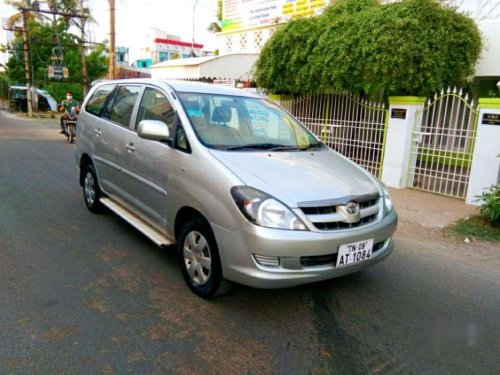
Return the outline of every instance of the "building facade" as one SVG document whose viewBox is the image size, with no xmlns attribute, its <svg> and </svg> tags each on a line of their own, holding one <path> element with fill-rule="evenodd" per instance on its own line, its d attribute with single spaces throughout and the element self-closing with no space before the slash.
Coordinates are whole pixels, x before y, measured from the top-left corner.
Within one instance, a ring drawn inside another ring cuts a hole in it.
<svg viewBox="0 0 500 375">
<path fill-rule="evenodd" d="M 145 46 L 140 49 L 139 54 L 140 58 L 136 60 L 136 67 L 148 68 L 152 65 L 175 58 L 188 58 L 193 54 L 196 56 L 202 56 L 203 44 L 189 42 L 181 40 L 181 37 L 166 32 L 157 28 L 150 28 L 145 37 L 146 42 Z"/>
<path fill-rule="evenodd" d="M 265 43 L 273 34 L 279 24 L 283 24 L 295 17 L 311 16 L 321 14 L 323 10 L 329 2 L 329 0 L 223 0 L 222 31 L 218 34 L 219 40 L 219 49 L 222 54 L 242 52 L 247 52 L 252 53 L 259 52 Z"/>
</svg>

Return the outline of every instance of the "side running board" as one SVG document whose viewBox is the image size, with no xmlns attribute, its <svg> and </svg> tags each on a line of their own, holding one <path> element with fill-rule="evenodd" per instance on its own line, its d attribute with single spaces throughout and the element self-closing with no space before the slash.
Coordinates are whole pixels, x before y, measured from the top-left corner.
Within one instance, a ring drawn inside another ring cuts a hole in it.
<svg viewBox="0 0 500 375">
<path fill-rule="evenodd" d="M 158 230 L 130 210 L 117 203 L 109 198 L 100 198 L 100 202 L 105 206 L 115 213 L 142 233 L 150 239 L 156 244 L 161 247 L 162 247 L 174 244 L 171 240 Z"/>
</svg>

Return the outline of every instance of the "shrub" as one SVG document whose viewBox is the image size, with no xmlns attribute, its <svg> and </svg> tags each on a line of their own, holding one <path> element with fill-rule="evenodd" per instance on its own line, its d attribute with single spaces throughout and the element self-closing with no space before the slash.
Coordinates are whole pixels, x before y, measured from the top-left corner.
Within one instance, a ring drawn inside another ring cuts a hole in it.
<svg viewBox="0 0 500 375">
<path fill-rule="evenodd" d="M 8 78 L 5 74 L 1 73 L 0 74 L 0 99 L 6 99 L 8 98 L 9 82 Z"/>
<path fill-rule="evenodd" d="M 494 226 L 500 226 L 500 184 L 496 184 L 491 187 L 490 190 L 484 192 L 480 195 L 476 197 L 479 198 L 475 201 L 481 202 L 480 211 L 481 215 L 489 219 Z"/>
<path fill-rule="evenodd" d="M 338 0 L 328 7 L 322 16 L 292 21 L 281 27 L 265 45 L 256 65 L 256 80 L 258 85 L 274 93 L 316 93 L 320 91 L 339 90 L 377 94 L 383 89 L 386 95 L 395 94 L 427 95 L 445 86 L 463 85 L 472 74 L 482 46 L 479 30 L 472 19 L 437 0 L 406 0 L 382 5 L 376 0 Z"/>
</svg>

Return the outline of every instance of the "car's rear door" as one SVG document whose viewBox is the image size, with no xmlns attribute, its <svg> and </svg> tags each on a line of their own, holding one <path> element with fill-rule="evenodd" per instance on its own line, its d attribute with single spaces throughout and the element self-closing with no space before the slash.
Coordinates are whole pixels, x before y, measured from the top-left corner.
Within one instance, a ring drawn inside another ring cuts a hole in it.
<svg viewBox="0 0 500 375">
<path fill-rule="evenodd" d="M 141 85 L 124 84 L 118 85 L 109 101 L 101 116 L 96 122 L 94 128 L 96 143 L 94 158 L 97 169 L 101 187 L 108 195 L 117 197 L 123 200 L 127 198 L 124 186 L 126 179 L 124 176 L 124 166 L 127 155 L 126 136 L 131 132 L 130 128 L 132 116 L 139 97 L 143 89 Z"/>
</svg>

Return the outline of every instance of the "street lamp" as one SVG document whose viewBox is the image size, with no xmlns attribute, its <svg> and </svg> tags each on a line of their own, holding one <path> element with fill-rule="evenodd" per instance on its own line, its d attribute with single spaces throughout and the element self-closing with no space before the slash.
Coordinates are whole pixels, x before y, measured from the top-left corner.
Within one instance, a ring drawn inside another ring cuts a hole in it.
<svg viewBox="0 0 500 375">
<path fill-rule="evenodd" d="M 198 0 L 196 0 L 193 7 L 192 22 L 192 38 L 191 53 L 191 57 L 195 57 L 194 50 L 194 43 L 195 23 L 195 9 L 198 2 Z"/>
<path fill-rule="evenodd" d="M 496 85 L 500 92 L 500 80 L 499 80 Z"/>
</svg>

